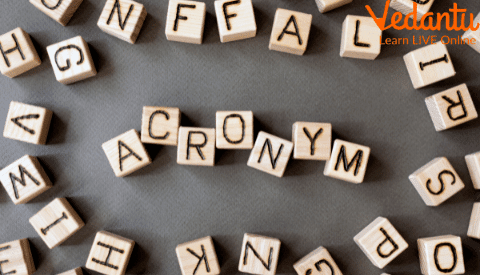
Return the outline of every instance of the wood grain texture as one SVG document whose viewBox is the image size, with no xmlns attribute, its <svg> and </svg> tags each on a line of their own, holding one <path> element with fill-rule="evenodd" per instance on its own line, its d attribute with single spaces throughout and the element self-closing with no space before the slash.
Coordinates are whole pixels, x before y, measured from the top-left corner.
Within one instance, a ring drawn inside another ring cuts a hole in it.
<svg viewBox="0 0 480 275">
<path fill-rule="evenodd" d="M 332 125 L 329 123 L 303 122 L 294 122 L 292 129 L 292 138 L 294 146 L 293 153 L 293 159 L 318 160 L 328 160 L 331 154 L 332 132 Z"/>
<path fill-rule="evenodd" d="M 150 157 L 141 141 L 138 133 L 136 130 L 132 129 L 102 144 L 102 147 L 116 176 L 119 177 L 124 177 L 138 170 L 151 163 Z"/>
<path fill-rule="evenodd" d="M 20 239 L 10 242 L 0 244 L 0 262 L 2 262 L 1 267 L 2 274 L 29 275 L 33 274 L 36 271 L 35 266 L 30 248 L 30 245 L 28 239 Z"/>
<path fill-rule="evenodd" d="M 254 125 L 254 117 L 252 111 L 216 111 L 216 148 L 223 149 L 253 149 Z"/>
<path fill-rule="evenodd" d="M 381 53 L 381 40 L 382 32 L 371 17 L 361 16 L 347 15 L 342 26 L 342 30 L 340 54 L 341 57 L 346 57 L 373 60 Z"/>
<path fill-rule="evenodd" d="M 323 13 L 327 12 L 340 7 L 347 4 L 351 3 L 354 0 L 315 0 L 315 1 L 320 12 Z"/>
<path fill-rule="evenodd" d="M 397 11 L 401 12 L 402 14 L 406 15 L 410 13 L 413 13 L 413 5 L 414 1 L 410 0 L 391 0 L 390 4 L 390 8 L 392 8 Z M 420 21 L 423 16 L 429 11 L 434 2 L 434 0 L 430 0 L 428 1 L 421 1 L 426 3 L 425 4 L 419 3 L 417 1 L 417 21 Z"/>
<path fill-rule="evenodd" d="M 57 275 L 83 275 L 83 272 L 81 267 L 80 267 L 67 271 L 64 272 Z"/>
<path fill-rule="evenodd" d="M 461 40 L 468 39 L 471 41 L 473 39 L 475 39 L 475 43 L 469 43 L 468 45 L 473 48 L 473 49 L 479 53 L 480 53 L 480 28 L 475 31 L 469 30 L 464 33 Z M 479 22 L 480 24 L 480 12 L 475 18 L 473 24 L 473 26 L 476 26 Z"/>
<path fill-rule="evenodd" d="M 99 231 L 96 235 L 86 263 L 86 268 L 103 274 L 112 275 L 121 275 L 125 274 L 126 270 L 135 242 L 132 240 L 104 231 Z"/>
<path fill-rule="evenodd" d="M 281 243 L 278 239 L 263 236 L 245 233 L 243 241 L 242 248 L 238 270 L 241 272 L 252 274 L 273 275 L 276 273 Z"/>
<path fill-rule="evenodd" d="M 143 5 L 134 1 L 126 0 L 107 0 L 99 19 L 96 25 L 104 32 L 127 42 L 134 44 L 136 41 L 145 19 L 147 15 L 147 11 Z M 118 15 L 118 10 L 114 4 L 119 3 L 120 8 L 121 18 Z M 108 23 L 111 13 L 113 13 L 110 21 Z M 129 15 L 127 19 L 127 14 Z"/>
<path fill-rule="evenodd" d="M 295 263 L 293 266 L 297 274 L 300 275 L 310 274 L 315 275 L 331 274 L 338 275 L 342 275 L 342 273 L 333 259 L 327 249 L 321 246 L 304 257 Z"/>
<path fill-rule="evenodd" d="M 170 0 L 169 2 L 165 32 L 167 40 L 187 43 L 200 44 L 202 43 L 203 37 L 206 14 L 206 4 L 202 2 L 194 1 Z"/>
<path fill-rule="evenodd" d="M 208 166 L 215 166 L 215 128 L 184 127 L 180 127 L 179 132 L 177 152 L 177 163 L 183 165 Z"/>
<path fill-rule="evenodd" d="M 417 240 L 420 261 L 420 265 L 422 274 L 431 275 L 456 274 L 464 274 L 465 272 L 463 253 L 461 238 L 453 235 L 442 236 L 427 238 L 422 238 Z M 453 254 L 455 251 L 456 257 Z"/>
<path fill-rule="evenodd" d="M 473 204 L 473 207 L 470 220 L 468 229 L 467 236 L 471 238 L 480 239 L 480 203 L 477 202 Z"/>
<path fill-rule="evenodd" d="M 381 269 L 382 269 L 409 247 L 404 239 L 387 219 L 382 217 L 379 217 L 371 223 L 354 237 L 354 240 L 364 253 L 374 265 Z"/>
<path fill-rule="evenodd" d="M 310 14 L 283 9 L 278 8 L 275 14 L 274 21 L 269 44 L 269 49 L 282 52 L 298 55 L 303 55 L 306 50 L 310 32 L 312 19 L 312 15 Z"/>
<path fill-rule="evenodd" d="M 0 72 L 7 77 L 11 78 L 15 77 L 40 65 L 41 64 L 41 60 L 32 42 L 29 34 L 19 27 L 0 36 L 0 44 L 4 52 L 12 50 L 14 51 L 5 54 L 4 56 L 0 57 Z"/>
<path fill-rule="evenodd" d="M 337 139 L 335 139 L 330 159 L 326 162 L 324 170 L 324 175 L 334 178 L 358 184 L 363 182 L 370 154 L 370 148 L 366 146 L 361 145 Z"/>
<path fill-rule="evenodd" d="M 445 201 L 463 189 L 465 185 L 459 176 L 449 162 L 445 157 L 438 157 L 423 166 L 409 176 L 409 179 L 412 183 L 417 191 L 428 206 L 437 206 Z"/>
<path fill-rule="evenodd" d="M 142 116 L 141 139 L 142 143 L 165 145 L 173 146 L 177 146 L 178 142 L 178 135 L 181 119 L 181 113 L 179 108 L 169 107 L 145 106 L 143 108 Z"/>
<path fill-rule="evenodd" d="M 480 152 L 476 152 L 465 156 L 465 159 L 471 179 L 472 180 L 473 186 L 476 190 L 480 190 Z"/>
<path fill-rule="evenodd" d="M 14 204 L 24 204 L 51 188 L 52 184 L 46 173 L 36 157 L 25 155 L 0 171 L 0 181 Z"/>
<path fill-rule="evenodd" d="M 62 243 L 79 230 L 85 225 L 84 223 L 72 207 L 65 198 L 56 198 L 50 203 L 29 219 L 30 224 L 32 225 L 37 233 L 51 250 Z"/>
<path fill-rule="evenodd" d="M 222 43 L 251 38 L 256 36 L 257 29 L 254 12 L 253 5 L 251 0 L 241 0 L 237 3 L 233 0 L 216 0 L 214 3 L 220 39 Z M 226 13 L 229 18 L 227 19 L 224 12 L 224 5 Z M 237 14 L 233 17 L 229 17 L 234 15 L 232 14 Z"/>
<path fill-rule="evenodd" d="M 285 171 L 293 149 L 293 143 L 289 141 L 267 133 L 262 131 L 258 135 L 248 160 L 247 165 L 258 170 L 265 172 L 278 177 L 282 177 Z"/>
<path fill-rule="evenodd" d="M 38 9 L 57 22 L 63 26 L 66 26 L 80 5 L 84 0 L 60 0 L 62 1 L 56 0 L 30 0 L 28 1 Z"/>
<path fill-rule="evenodd" d="M 220 268 L 214 246 L 212 238 L 209 236 L 181 244 L 176 247 L 176 252 L 180 267 L 183 275 L 215 275 L 220 274 Z"/>
</svg>

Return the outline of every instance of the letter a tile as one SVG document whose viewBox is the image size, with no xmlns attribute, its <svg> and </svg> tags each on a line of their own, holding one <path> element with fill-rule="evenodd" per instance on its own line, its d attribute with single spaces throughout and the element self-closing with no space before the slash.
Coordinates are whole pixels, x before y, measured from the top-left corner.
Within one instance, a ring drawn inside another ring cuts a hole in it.
<svg viewBox="0 0 480 275">
<path fill-rule="evenodd" d="M 325 163 L 324 175 L 357 184 L 363 182 L 371 149 L 368 147 L 336 139 L 335 141 L 330 159 Z"/>
<path fill-rule="evenodd" d="M 264 132 L 259 132 L 253 149 L 248 160 L 247 165 L 251 167 L 278 177 L 282 177 L 285 171 L 293 149 L 293 143 L 289 141 Z"/>
<path fill-rule="evenodd" d="M 246 233 L 243 240 L 242 249 L 238 270 L 241 272 L 252 274 L 273 275 L 276 273 L 281 243 L 278 239 Z"/>
<path fill-rule="evenodd" d="M 446 235 L 442 236 L 427 238 L 422 238 L 417 240 L 420 261 L 421 273 L 427 275 L 459 274 L 464 274 L 465 272 L 462 244 L 461 237 L 450 235 Z"/>
<path fill-rule="evenodd" d="M 270 39 L 269 49 L 298 55 L 303 55 L 306 50 L 312 21 L 312 15 L 304 13 L 278 8 L 275 15 L 272 32 Z"/>
<path fill-rule="evenodd" d="M 176 247 L 176 252 L 180 267 L 183 275 L 215 275 L 220 274 L 220 268 L 214 246 L 212 238 L 209 236 L 199 239 L 181 244 Z"/>
</svg>

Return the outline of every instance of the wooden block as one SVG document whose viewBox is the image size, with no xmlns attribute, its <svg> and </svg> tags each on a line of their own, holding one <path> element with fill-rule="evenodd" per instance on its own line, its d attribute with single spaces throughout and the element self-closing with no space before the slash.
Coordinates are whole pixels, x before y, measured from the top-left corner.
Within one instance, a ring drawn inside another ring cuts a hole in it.
<svg viewBox="0 0 480 275">
<path fill-rule="evenodd" d="M 151 163 L 150 157 L 141 141 L 138 133 L 136 130 L 132 129 L 102 144 L 102 147 L 107 157 L 114 172 L 117 177 L 124 177 L 138 170 Z"/>
<path fill-rule="evenodd" d="M 282 177 L 284 173 L 293 149 L 293 143 L 289 141 L 261 131 L 258 135 L 253 149 L 251 152 L 247 165 L 251 167 L 278 177 Z"/>
<path fill-rule="evenodd" d="M 330 158 L 332 137 L 332 127 L 330 123 L 301 122 L 294 122 L 293 127 L 292 139 L 294 144 L 293 155 L 293 159 L 318 160 L 327 160 Z"/>
<path fill-rule="evenodd" d="M 423 16 L 428 12 L 433 4 L 434 0 L 391 0 L 390 4 L 390 8 L 392 8 L 406 15 L 407 15 L 414 12 L 414 7 L 414 3 L 417 3 L 416 14 L 414 13 L 414 17 L 416 15 L 416 21 L 420 21 Z"/>
<path fill-rule="evenodd" d="M 324 175 L 334 178 L 358 184 L 363 182 L 371 149 L 368 147 L 337 139 L 335 141 L 330 159 L 325 163 Z"/>
<path fill-rule="evenodd" d="M 81 36 L 78 36 L 49 46 L 48 45 L 47 50 L 57 81 L 63 84 L 69 84 L 77 82 L 96 75 L 97 73 L 88 45 Z"/>
<path fill-rule="evenodd" d="M 242 250 L 238 270 L 241 272 L 252 274 L 271 275 L 275 275 L 278 262 L 281 242 L 277 239 L 263 236 L 245 233 L 242 246 Z"/>
<path fill-rule="evenodd" d="M 198 44 L 202 44 L 206 12 L 206 3 L 195 1 L 169 0 L 168 10 L 165 33 L 168 40 L 189 43 Z"/>
<path fill-rule="evenodd" d="M 215 129 L 211 128 L 185 127 L 180 127 L 179 130 L 178 140 L 177 161 L 178 164 L 186 165 L 205 166 L 214 166 L 215 162 Z"/>
<path fill-rule="evenodd" d="M 466 163 L 472 180 L 473 186 L 476 190 L 480 189 L 480 150 L 479 152 L 473 153 L 469 155 L 465 156 Z"/>
<path fill-rule="evenodd" d="M 465 272 L 461 238 L 453 235 L 442 236 L 427 238 L 422 238 L 417 240 L 418 246 L 421 270 L 422 274 L 430 275 L 451 274 L 464 274 Z"/>
<path fill-rule="evenodd" d="M 147 14 L 146 10 L 142 4 L 129 0 L 107 0 L 97 23 L 98 27 L 104 32 L 127 42 L 134 44 L 142 27 Z"/>
<path fill-rule="evenodd" d="M 56 198 L 28 220 L 38 234 L 47 245 L 51 249 L 61 244 L 85 225 L 84 223 L 72 207 L 65 198 Z"/>
<path fill-rule="evenodd" d="M 25 155 L 0 171 L 0 181 L 13 202 L 15 204 L 24 204 L 36 197 L 50 188 L 53 185 L 36 157 Z"/>
<path fill-rule="evenodd" d="M 429 112 L 435 127 L 436 131 L 440 131 L 448 129 L 464 123 L 477 118 L 478 115 L 466 84 L 462 84 L 460 85 L 426 98 L 425 101 Z"/>
<path fill-rule="evenodd" d="M 214 2 L 220 38 L 222 43 L 245 39 L 257 36 L 256 35 L 257 28 L 255 20 L 253 5 L 251 0 L 217 0 Z"/>
<path fill-rule="evenodd" d="M 342 275 L 342 273 L 325 247 L 319 247 L 295 263 L 293 266 L 298 275 L 313 274 L 327 274 Z"/>
<path fill-rule="evenodd" d="M 166 145 L 177 146 L 178 140 L 178 134 L 181 118 L 181 113 L 179 108 L 165 107 L 144 106 L 143 109 L 142 119 L 141 138 L 142 143 Z"/>
<path fill-rule="evenodd" d="M 2 54 L 3 58 L 0 58 L 0 72 L 4 75 L 10 78 L 15 77 L 40 65 L 41 61 L 28 33 L 19 27 L 9 32 L 0 36 L 0 51 Z"/>
<path fill-rule="evenodd" d="M 469 224 L 467 236 L 472 237 L 470 238 L 480 239 L 480 203 L 474 203 Z"/>
<path fill-rule="evenodd" d="M 216 148 L 223 149 L 253 149 L 254 124 L 254 117 L 252 111 L 216 111 Z"/>
<path fill-rule="evenodd" d="M 176 252 L 180 267 L 183 275 L 215 275 L 220 274 L 220 268 L 214 246 L 212 238 L 209 236 L 199 239 L 181 244 L 176 247 Z"/>
<path fill-rule="evenodd" d="M 45 108 L 12 101 L 10 104 L 3 134 L 4 137 L 29 143 L 38 144 L 45 144 L 46 141 L 53 112 Z"/>
<path fill-rule="evenodd" d="M 472 39 L 475 39 L 475 43 L 469 43 L 468 45 L 473 48 L 473 49 L 479 53 L 480 53 L 480 28 L 475 31 L 470 30 L 466 31 L 462 37 L 462 40 L 468 39 L 468 40 L 472 41 Z M 475 26 L 480 23 L 480 12 L 475 18 L 473 24 L 473 26 Z"/>
<path fill-rule="evenodd" d="M 464 184 L 449 162 L 445 157 L 439 157 L 434 159 L 419 169 L 409 176 L 409 179 L 412 183 L 417 191 L 428 206 L 437 206 L 439 205 L 457 193 L 464 188 Z"/>
<path fill-rule="evenodd" d="M 72 270 L 67 271 L 57 275 L 83 275 L 83 273 L 81 267 L 77 267 L 79 268 L 76 268 Z"/>
<path fill-rule="evenodd" d="M 59 23 L 63 26 L 66 26 L 82 2 L 84 0 L 30 0 L 28 1 L 38 9 Z"/>
<path fill-rule="evenodd" d="M 30 275 L 34 273 L 36 269 L 34 263 L 30 248 L 29 241 L 26 239 L 20 239 L 12 242 L 4 243 L 0 245 L 0 274 L 11 275 L 9 274 L 22 275 Z"/>
<path fill-rule="evenodd" d="M 312 15 L 304 13 L 283 9 L 278 8 L 275 15 L 269 46 L 269 49 L 272 50 L 294 54 L 299 55 L 303 55 L 306 50 L 312 21 Z"/>
<path fill-rule="evenodd" d="M 343 23 L 342 28 L 341 46 L 340 55 L 342 57 L 347 57 L 373 60 L 381 53 L 381 40 L 382 32 L 371 17 L 348 15 L 347 16 Z"/>
<path fill-rule="evenodd" d="M 105 231 L 99 231 L 96 235 L 86 263 L 86 268 L 87 268 L 100 273 L 110 275 L 124 275 L 135 243 L 134 241 Z"/>
<path fill-rule="evenodd" d="M 447 50 L 446 46 L 441 43 L 435 43 L 413 51 L 405 55 L 404 58 L 405 63 L 412 82 L 415 89 L 418 89 L 445 79 L 454 76 L 456 73 Z"/>
<path fill-rule="evenodd" d="M 316 3 L 320 12 L 323 13 L 324 13 L 342 6 L 348 4 L 352 2 L 354 0 L 315 0 Z"/>
<path fill-rule="evenodd" d="M 358 234 L 354 238 L 354 240 L 364 253 L 375 266 L 382 269 L 404 251 L 408 248 L 408 244 L 406 242 L 393 226 L 386 218 L 378 217 Z"/>
</svg>

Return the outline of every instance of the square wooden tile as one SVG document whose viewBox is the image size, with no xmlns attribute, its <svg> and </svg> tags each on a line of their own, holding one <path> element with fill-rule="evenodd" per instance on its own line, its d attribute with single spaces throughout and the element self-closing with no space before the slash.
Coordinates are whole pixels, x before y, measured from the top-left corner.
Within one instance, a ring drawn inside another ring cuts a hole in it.
<svg viewBox="0 0 480 275">
<path fill-rule="evenodd" d="M 295 263 L 293 266 L 298 275 L 313 274 L 323 274 L 321 273 L 328 274 L 342 275 L 342 273 L 333 259 L 326 248 L 322 247 L 319 247 Z"/>
<path fill-rule="evenodd" d="M 253 149 L 254 124 L 254 117 L 252 111 L 216 111 L 216 148 L 223 149 Z"/>
<path fill-rule="evenodd" d="M 464 274 L 465 270 L 462 245 L 461 238 L 453 235 L 442 236 L 427 238 L 422 238 L 417 240 L 418 246 L 421 270 L 422 274 L 430 275 L 451 274 Z"/>
<path fill-rule="evenodd" d="M 176 247 L 176 252 L 180 267 L 183 275 L 189 275 L 193 274 L 198 275 L 216 275 L 220 274 L 220 268 L 214 246 L 212 238 L 209 236 L 181 244 Z"/>
<path fill-rule="evenodd" d="M 282 177 L 285 171 L 293 149 L 293 143 L 289 141 L 261 131 L 258 135 L 253 149 L 251 152 L 247 165 L 258 170 L 271 174 L 278 177 Z"/>
<path fill-rule="evenodd" d="M 292 139 L 294 144 L 293 155 L 293 159 L 318 160 L 328 160 L 331 154 L 332 132 L 332 127 L 330 123 L 302 122 L 294 122 L 293 127 Z"/>
<path fill-rule="evenodd" d="M 41 60 L 34 46 L 28 33 L 21 28 L 17 28 L 0 36 L 0 50 L 3 58 L 0 58 L 0 72 L 4 75 L 10 78 L 15 77 L 40 65 L 41 64 Z"/>
<path fill-rule="evenodd" d="M 371 17 L 348 15 L 343 22 L 342 30 L 340 56 L 345 57 L 374 60 L 380 53 L 381 51 L 381 40 L 382 32 Z"/>
<path fill-rule="evenodd" d="M 214 2 L 220 38 L 222 43 L 255 37 L 256 35 L 257 28 L 255 20 L 253 5 L 251 0 L 217 0 Z"/>
<path fill-rule="evenodd" d="M 30 248 L 29 241 L 26 239 L 20 239 L 11 242 L 0 244 L 0 273 L 7 275 L 13 274 L 18 275 L 31 275 L 36 271 L 33 259 Z"/>
<path fill-rule="evenodd" d="M 242 248 L 238 270 L 241 272 L 252 274 L 271 275 L 275 275 L 278 262 L 281 242 L 277 239 L 263 236 L 245 233 L 243 241 Z"/>
<path fill-rule="evenodd" d="M 177 146 L 178 142 L 178 135 L 181 119 L 181 113 L 179 108 L 167 107 L 145 106 L 143 108 L 142 118 L 141 139 L 142 143 Z"/>
<path fill-rule="evenodd" d="M 473 186 L 476 190 L 480 190 L 480 150 L 479 152 L 473 153 L 466 156 L 465 155 L 465 159 L 473 185 Z"/>
<path fill-rule="evenodd" d="M 369 147 L 349 142 L 337 139 L 335 141 L 330 159 L 325 163 L 324 175 L 346 181 L 358 184 L 363 182 L 365 174 L 370 153 L 370 149 Z"/>
<path fill-rule="evenodd" d="M 174 41 L 197 44 L 201 44 L 203 39 L 206 11 L 206 4 L 202 2 L 194 1 L 169 0 L 168 11 L 165 32 L 167 40 Z"/>
<path fill-rule="evenodd" d="M 310 14 L 283 9 L 278 8 L 275 15 L 269 46 L 269 49 L 272 50 L 289 53 L 297 55 L 303 55 L 306 50 L 311 27 L 312 15 Z"/>
<path fill-rule="evenodd" d="M 29 2 L 42 12 L 62 25 L 65 26 L 67 25 L 73 15 L 81 4 L 83 0 L 29 0 Z"/>
<path fill-rule="evenodd" d="M 177 152 L 177 163 L 183 165 L 208 166 L 214 166 L 215 162 L 215 128 L 184 127 L 180 127 L 179 132 Z"/>
</svg>

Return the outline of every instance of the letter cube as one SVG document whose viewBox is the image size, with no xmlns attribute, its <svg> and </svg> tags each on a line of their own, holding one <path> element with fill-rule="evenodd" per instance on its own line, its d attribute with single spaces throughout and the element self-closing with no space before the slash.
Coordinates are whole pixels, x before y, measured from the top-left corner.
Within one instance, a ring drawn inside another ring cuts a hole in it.
<svg viewBox="0 0 480 275">
<path fill-rule="evenodd" d="M 448 129 L 472 120 L 478 117 L 478 115 L 466 84 L 462 84 L 460 85 L 426 98 L 425 102 L 435 127 L 436 131 L 440 131 Z"/>
<path fill-rule="evenodd" d="M 86 268 L 103 274 L 112 275 L 124 275 L 135 243 L 134 241 L 114 234 L 104 231 L 100 231 L 96 235 L 86 263 Z"/>
<path fill-rule="evenodd" d="M 439 157 L 434 159 L 419 169 L 409 176 L 409 179 L 412 183 L 417 191 L 428 206 L 437 206 L 439 205 L 457 193 L 464 188 L 464 184 L 449 162 L 445 157 Z"/>
<path fill-rule="evenodd" d="M 214 166 L 215 162 L 215 129 L 211 128 L 185 127 L 180 127 L 179 132 L 177 152 L 177 163 L 183 165 L 210 166 Z"/>
<path fill-rule="evenodd" d="M 342 275 L 342 273 L 336 264 L 326 248 L 322 247 L 319 247 L 295 263 L 293 266 L 298 275 L 313 274 L 318 274 L 314 272 L 320 272 L 320 274 L 324 273 L 325 274 L 329 274 Z"/>
<path fill-rule="evenodd" d="M 85 225 L 84 223 L 72 207 L 65 198 L 56 198 L 28 220 L 38 234 L 47 245 L 51 249 L 61 244 Z"/>
<path fill-rule="evenodd" d="M 420 21 L 423 16 L 428 12 L 433 4 L 434 0 L 391 0 L 390 4 L 390 8 L 392 8 L 406 15 L 410 14 L 408 13 L 413 13 L 414 9 L 414 3 L 417 3 L 417 7 L 416 18 L 417 21 Z"/>
<path fill-rule="evenodd" d="M 469 224 L 467 236 L 472 237 L 470 238 L 480 239 L 480 203 L 474 203 Z"/>
<path fill-rule="evenodd" d="M 340 57 L 347 57 L 373 60 L 380 54 L 381 48 L 381 40 L 382 32 L 371 17 L 348 15 L 343 22 L 342 29 Z"/>
<path fill-rule="evenodd" d="M 331 152 L 332 131 L 332 127 L 330 123 L 301 122 L 295 122 L 293 125 L 293 130 L 292 137 L 294 146 L 293 153 L 293 159 L 318 160 L 329 160 Z"/>
<path fill-rule="evenodd" d="M 222 43 L 245 39 L 257 36 L 256 35 L 257 28 L 255 20 L 253 5 L 251 0 L 216 0 L 214 3 L 220 38 Z"/>
<path fill-rule="evenodd" d="M 456 75 L 452 62 L 445 45 L 441 43 L 436 43 L 418 49 L 404 55 L 404 60 L 413 85 L 415 89 L 418 89 Z"/>
<path fill-rule="evenodd" d="M 337 139 L 335 141 L 330 159 L 326 162 L 324 170 L 324 175 L 334 178 L 358 184 L 363 182 L 365 174 L 370 153 L 370 149 L 369 147 L 349 142 Z"/>
<path fill-rule="evenodd" d="M 254 117 L 252 111 L 216 111 L 216 148 L 223 149 L 253 149 L 254 124 Z"/>
<path fill-rule="evenodd" d="M 358 234 L 354 238 L 354 240 L 364 253 L 375 266 L 382 269 L 404 251 L 408 248 L 408 244 L 406 242 L 393 226 L 386 218 L 378 217 Z"/>
<path fill-rule="evenodd" d="M 126 0 L 107 0 L 97 23 L 98 27 L 103 31 L 108 34 L 130 43 L 134 44 L 136 41 L 147 14 L 146 10 L 143 5 L 134 1 Z"/>
<path fill-rule="evenodd" d="M 469 46 L 479 53 L 480 53 L 480 28 L 475 31 L 470 30 L 466 31 L 462 37 L 462 40 L 468 39 L 468 40 L 472 41 L 472 39 L 475 39 L 475 43 L 468 43 Z M 473 24 L 474 27 L 478 24 L 480 23 L 480 12 L 475 18 Z"/>
<path fill-rule="evenodd" d="M 193 274 L 200 275 L 215 275 L 220 274 L 220 268 L 214 246 L 212 238 L 209 236 L 181 244 L 176 247 L 176 252 L 180 267 L 183 275 L 189 275 Z"/>
<path fill-rule="evenodd" d="M 4 75 L 10 78 L 15 77 L 40 65 L 41 61 L 28 33 L 21 28 L 17 28 L 0 36 L 0 51 L 3 57 L 4 58 L 0 58 L 0 72 Z"/>
<path fill-rule="evenodd" d="M 143 109 L 142 119 L 141 138 L 142 143 L 177 146 L 178 142 L 178 134 L 181 118 L 181 113 L 179 108 L 165 107 L 144 106 Z"/>
<path fill-rule="evenodd" d="M 57 275 L 83 275 L 83 273 L 81 267 L 80 267 L 73 269 Z"/>
<path fill-rule="evenodd" d="M 427 238 L 422 238 L 417 240 L 420 261 L 421 273 L 428 275 L 453 274 L 464 274 L 465 272 L 463 253 L 461 238 L 453 235 L 442 236 Z"/>
<path fill-rule="evenodd" d="M 466 163 L 472 180 L 473 186 L 476 190 L 480 189 L 480 152 L 476 152 L 469 155 L 465 156 Z"/>
<path fill-rule="evenodd" d="M 269 46 L 269 49 L 272 50 L 294 54 L 299 55 L 303 55 L 306 50 L 312 21 L 312 15 L 304 13 L 283 9 L 278 8 L 275 15 Z"/>
<path fill-rule="evenodd" d="M 342 6 L 348 4 L 352 2 L 354 0 L 315 0 L 316 3 L 320 12 L 323 13 L 324 13 Z"/>
<path fill-rule="evenodd" d="M 62 25 L 62 26 L 66 26 L 82 2 L 84 0 L 30 0 L 29 2 L 42 12 Z"/>
<path fill-rule="evenodd" d="M 281 242 L 277 239 L 263 236 L 246 233 L 244 236 L 241 255 L 238 270 L 241 272 L 252 274 L 271 275 L 275 275 L 278 262 Z"/>
<path fill-rule="evenodd" d="M 0 244 L 0 273 L 7 275 L 13 274 L 18 275 L 31 275 L 36 271 L 28 239 L 22 239 L 6 243 Z"/>
<path fill-rule="evenodd" d="M 144 167 L 151 163 L 150 157 L 141 141 L 138 133 L 136 130 L 132 129 L 102 144 L 102 147 L 107 157 L 114 172 L 117 177 L 124 177 Z"/>
<path fill-rule="evenodd" d="M 293 143 L 289 141 L 261 131 L 258 135 L 253 149 L 248 160 L 247 165 L 258 170 L 265 172 L 278 177 L 282 177 L 285 171 L 293 149 Z"/>
<path fill-rule="evenodd" d="M 194 1 L 169 0 L 168 10 L 165 33 L 168 40 L 196 44 L 201 44 L 203 39 L 204 28 L 206 13 L 206 4 L 202 2 Z"/>
<path fill-rule="evenodd" d="M 24 204 L 51 188 L 52 184 L 50 180 L 36 157 L 25 155 L 0 171 L 0 181 L 13 202 L 15 204 Z"/>
</svg>

